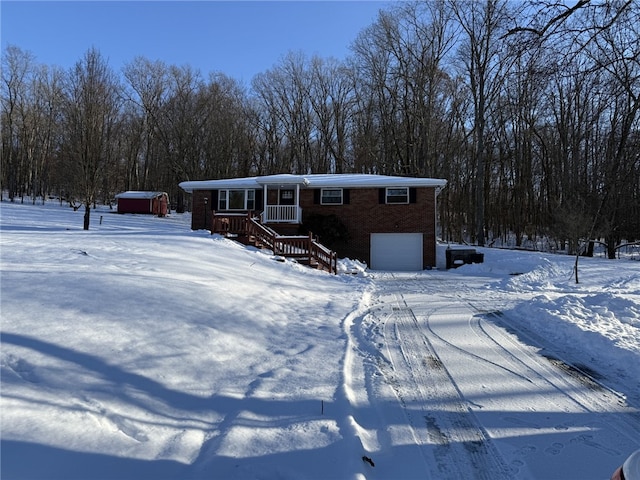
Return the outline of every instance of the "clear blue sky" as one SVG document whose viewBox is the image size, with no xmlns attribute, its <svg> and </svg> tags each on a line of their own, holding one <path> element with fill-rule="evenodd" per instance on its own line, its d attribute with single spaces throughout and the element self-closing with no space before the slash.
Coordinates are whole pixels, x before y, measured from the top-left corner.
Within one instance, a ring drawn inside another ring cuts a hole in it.
<svg viewBox="0 0 640 480">
<path fill-rule="evenodd" d="M 118 71 L 138 55 L 176 65 L 189 65 L 200 70 L 205 77 L 211 72 L 222 72 L 248 85 L 254 75 L 271 68 L 290 51 L 303 51 L 309 56 L 334 57 L 342 60 L 350 53 L 348 48 L 359 32 L 375 21 L 378 10 L 387 8 L 390 3 L 383 1 L 173 1 L 2 1 L 0 3 L 2 51 L 10 43 L 33 53 L 38 63 L 69 68 L 82 58 L 90 47 L 96 47 L 114 70 Z"/>
</svg>

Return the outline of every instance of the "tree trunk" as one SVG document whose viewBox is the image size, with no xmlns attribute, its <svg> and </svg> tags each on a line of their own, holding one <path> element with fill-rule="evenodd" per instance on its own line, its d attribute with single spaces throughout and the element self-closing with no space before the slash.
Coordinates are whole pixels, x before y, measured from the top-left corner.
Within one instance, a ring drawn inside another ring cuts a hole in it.
<svg viewBox="0 0 640 480">
<path fill-rule="evenodd" d="M 91 206 L 89 202 L 85 203 L 84 224 L 83 229 L 85 230 L 89 230 L 90 222 L 90 216 Z"/>
<path fill-rule="evenodd" d="M 585 256 L 588 257 L 593 257 L 594 253 L 595 243 L 593 240 L 589 240 L 587 250 L 585 253 Z"/>
<path fill-rule="evenodd" d="M 616 249 L 617 246 L 620 242 L 620 238 L 614 235 L 611 235 L 607 237 L 607 257 L 612 260 L 616 259 L 617 247 Z"/>
</svg>

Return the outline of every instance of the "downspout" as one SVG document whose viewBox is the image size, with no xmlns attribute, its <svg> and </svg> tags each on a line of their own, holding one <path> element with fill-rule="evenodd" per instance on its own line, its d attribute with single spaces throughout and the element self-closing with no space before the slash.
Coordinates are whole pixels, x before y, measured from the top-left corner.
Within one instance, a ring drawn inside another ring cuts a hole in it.
<svg viewBox="0 0 640 480">
<path fill-rule="evenodd" d="M 438 221 L 438 204 L 437 200 L 439 195 L 446 185 L 444 186 L 436 186 L 435 190 L 434 207 L 434 225 L 436 226 L 435 231 L 438 232 L 437 231 L 441 226 L 439 222 Z M 444 233 L 445 232 L 441 231 L 441 237 L 444 241 Z M 437 242 L 437 234 L 436 235 L 436 244 Z"/>
<path fill-rule="evenodd" d="M 441 228 L 440 222 L 438 222 L 438 197 L 441 192 L 446 186 L 436 186 L 434 193 L 435 198 L 434 199 L 434 225 L 435 227 L 434 232 L 435 264 L 435 268 L 438 269 L 444 265 L 445 270 L 446 268 L 446 252 L 445 255 L 445 259 L 439 258 L 439 248 L 438 249 L 437 232 L 439 228 Z M 444 231 L 441 231 L 441 237 L 444 242 Z M 441 252 L 440 256 L 442 256 Z"/>
</svg>

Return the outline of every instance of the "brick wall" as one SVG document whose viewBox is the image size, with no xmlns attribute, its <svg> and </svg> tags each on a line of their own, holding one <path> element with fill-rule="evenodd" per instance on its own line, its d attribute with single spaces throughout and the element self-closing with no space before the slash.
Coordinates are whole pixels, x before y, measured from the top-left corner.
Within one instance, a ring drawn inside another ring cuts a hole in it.
<svg viewBox="0 0 640 480">
<path fill-rule="evenodd" d="M 325 215 L 335 214 L 340 218 L 347 228 L 349 235 L 349 244 L 338 250 L 339 256 L 360 259 L 370 264 L 370 233 L 423 233 L 423 267 L 435 267 L 436 263 L 435 242 L 435 188 L 416 188 L 416 203 L 404 204 L 381 204 L 379 200 L 379 188 L 374 188 L 350 189 L 349 195 L 351 203 L 343 205 L 324 205 L 314 204 L 314 190 L 302 190 L 300 202 L 303 210 L 303 222 L 306 215 L 314 213 Z"/>
<path fill-rule="evenodd" d="M 194 230 L 205 229 L 209 229 L 211 220 L 211 191 L 199 191 L 197 190 L 193 192 L 192 205 L 192 224 L 191 228 Z M 207 203 L 205 206 L 205 198 L 207 198 Z"/>
</svg>

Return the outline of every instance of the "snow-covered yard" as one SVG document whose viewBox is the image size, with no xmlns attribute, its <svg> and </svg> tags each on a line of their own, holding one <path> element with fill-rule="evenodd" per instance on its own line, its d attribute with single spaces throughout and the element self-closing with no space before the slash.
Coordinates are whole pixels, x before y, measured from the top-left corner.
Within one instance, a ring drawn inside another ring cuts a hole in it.
<svg viewBox="0 0 640 480">
<path fill-rule="evenodd" d="M 272 478 L 302 479 L 351 478 L 522 478 L 605 479 L 640 442 L 640 261 L 628 260 L 580 259 L 581 284 L 572 283 L 573 257 L 484 249 L 485 263 L 447 271 L 396 274 L 376 272 L 331 276 L 203 232 L 190 232 L 190 216 L 173 214 L 166 218 L 93 212 L 91 231 L 82 231 L 82 213 L 51 203 L 36 206 L 1 203 L 1 475 L 3 479 Z"/>
</svg>

